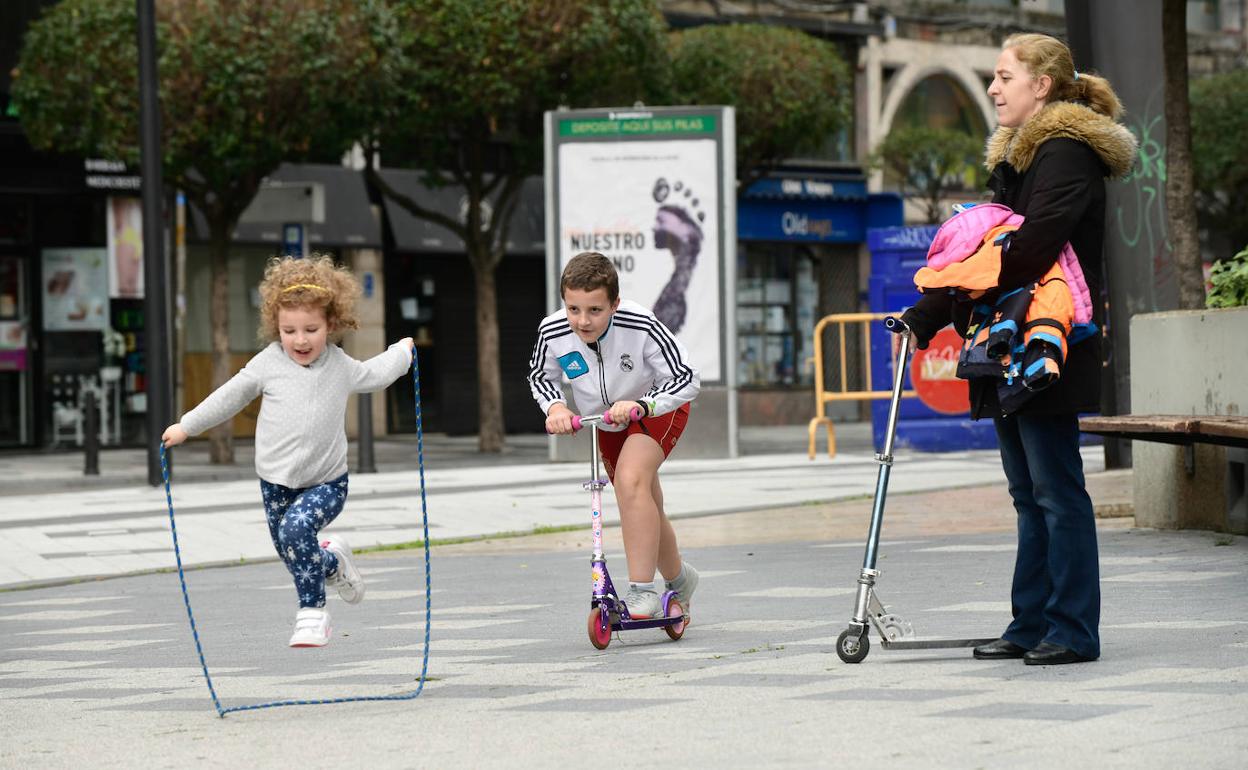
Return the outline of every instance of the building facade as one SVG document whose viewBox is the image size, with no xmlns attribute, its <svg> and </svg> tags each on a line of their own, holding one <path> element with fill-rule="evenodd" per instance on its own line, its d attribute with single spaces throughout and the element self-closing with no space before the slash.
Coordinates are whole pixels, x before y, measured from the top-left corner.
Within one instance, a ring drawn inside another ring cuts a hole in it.
<svg viewBox="0 0 1248 770">
<path fill-rule="evenodd" d="M 864 229 L 918 216 L 912 205 L 902 211 L 887 176 L 863 167 L 868 153 L 899 124 L 951 127 L 984 137 L 996 121 L 986 90 L 1002 38 L 1015 31 L 1038 31 L 1064 36 L 1064 0 L 875 1 L 871 2 L 662 0 L 659 4 L 673 28 L 733 22 L 783 23 L 836 44 L 854 72 L 853 126 L 815 157 L 797 158 L 738 197 L 737 317 L 740 424 L 804 423 L 813 412 L 810 330 L 821 315 L 865 310 L 871 264 Z M 0 449 L 75 446 L 82 441 L 84 399 L 88 391 L 104 406 L 102 434 L 108 444 L 142 444 L 145 384 L 142 291 L 126 258 L 139 189 L 136 171 L 106 160 L 70 158 L 32 151 L 9 104 L 10 76 L 25 28 L 51 0 L 5 0 L 0 19 Z M 475 340 L 472 277 L 460 242 L 447 232 L 415 220 L 368 189 L 359 170 L 328 166 L 285 166 L 273 181 L 322 183 L 327 192 L 325 223 L 307 225 L 308 244 L 353 266 L 365 287 L 365 327 L 346 342 L 357 357 L 377 352 L 390 340 L 411 334 L 420 348 L 426 429 L 458 433 L 476 432 Z M 526 190 L 523 213 L 515 218 L 507 255 L 499 269 L 502 372 L 509 432 L 541 430 L 523 379 L 534 325 L 544 313 L 543 218 L 541 195 Z M 191 211 L 181 274 L 186 300 L 181 316 L 181 403 L 193 403 L 207 391 L 208 334 L 206 293 L 207 254 L 202 226 Z M 239 364 L 256 348 L 254 287 L 267 257 L 283 251 L 283 233 L 275 223 L 240 225 L 231 251 L 231 348 Z M 1211 3 L 1191 0 L 1188 9 L 1192 77 L 1244 65 L 1246 0 Z M 375 413 L 378 427 L 400 432 L 414 429 L 409 384 L 402 381 Z M 461 203 L 455 190 L 426 191 L 408 171 L 387 170 L 390 179 L 438 209 L 457 214 Z M 852 420 L 861 414 L 851 403 L 833 417 Z M 250 431 L 246 413 L 234 425 L 240 436 Z M 970 189 L 954 191 L 959 200 L 981 193 Z"/>
</svg>

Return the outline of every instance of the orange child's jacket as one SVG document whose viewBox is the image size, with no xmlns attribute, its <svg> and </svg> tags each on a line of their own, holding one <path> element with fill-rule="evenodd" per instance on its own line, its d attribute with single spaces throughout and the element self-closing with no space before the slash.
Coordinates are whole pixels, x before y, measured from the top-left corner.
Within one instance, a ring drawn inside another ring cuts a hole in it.
<svg viewBox="0 0 1248 770">
<path fill-rule="evenodd" d="M 1034 366 L 1025 379 L 1032 381 L 1056 379 L 1067 351 L 1067 339 L 1075 319 L 1075 309 L 1071 291 L 1060 263 L 1056 261 L 1048 272 L 1028 289 L 1032 295 L 1021 330 L 1011 319 L 1000 319 L 991 326 L 994 331 L 1001 326 L 1011 327 L 1014 335 L 1023 334 L 1024 346 L 1032 347 L 1034 342 L 1046 341 L 1058 349 L 1059 358 L 1045 357 L 1043 363 Z M 920 291 L 929 292 L 953 290 L 971 299 L 977 299 L 997 286 L 1003 252 L 1008 245 L 1009 235 L 1018 229 L 1017 224 L 1004 224 L 993 227 L 986 232 L 979 249 L 961 261 L 952 262 L 940 269 L 924 267 L 917 271 L 914 280 Z"/>
</svg>

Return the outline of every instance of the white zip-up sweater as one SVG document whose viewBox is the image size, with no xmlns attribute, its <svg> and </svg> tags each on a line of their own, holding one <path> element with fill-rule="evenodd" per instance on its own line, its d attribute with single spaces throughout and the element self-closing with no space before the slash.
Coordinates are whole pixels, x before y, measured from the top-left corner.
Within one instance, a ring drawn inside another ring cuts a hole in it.
<svg viewBox="0 0 1248 770">
<path fill-rule="evenodd" d="M 181 418 L 181 425 L 188 435 L 197 435 L 233 417 L 257 396 L 263 395 L 255 436 L 255 467 L 258 476 L 265 481 L 295 489 L 313 486 L 336 478 L 347 472 L 347 442 L 345 432 L 345 414 L 348 394 L 383 390 L 411 366 L 411 352 L 405 344 L 395 343 L 384 352 L 362 363 L 348 355 L 339 346 L 330 344 L 314 362 L 304 367 L 288 357 L 278 342 L 273 342 L 252 358 L 243 369 Z"/>
<path fill-rule="evenodd" d="M 554 403 L 565 403 L 560 386 L 562 374 L 570 384 L 577 411 L 585 415 L 602 414 L 614 401 L 631 400 L 641 402 L 652 416 L 667 413 L 694 399 L 700 390 L 699 374 L 679 340 L 647 309 L 635 302 L 622 300 L 606 331 L 592 346 L 582 341 L 572 328 L 563 309 L 544 318 L 538 328 L 538 338 L 530 360 L 529 382 L 533 396 L 545 414 Z M 599 429 L 612 431 L 623 430 L 624 426 L 599 425 Z"/>
</svg>

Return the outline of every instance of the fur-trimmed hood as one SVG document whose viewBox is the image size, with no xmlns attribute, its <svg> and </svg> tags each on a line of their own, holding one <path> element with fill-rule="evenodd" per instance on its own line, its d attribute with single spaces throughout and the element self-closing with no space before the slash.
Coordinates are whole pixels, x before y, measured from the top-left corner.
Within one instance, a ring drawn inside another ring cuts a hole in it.
<svg viewBox="0 0 1248 770">
<path fill-rule="evenodd" d="M 986 146 L 985 165 L 990 172 L 1004 160 L 1020 173 L 1025 172 L 1033 161 L 1040 146 L 1050 138 L 1069 138 L 1085 143 L 1094 150 L 1107 167 L 1111 178 L 1118 178 L 1126 175 L 1135 163 L 1139 143 L 1126 127 L 1084 105 L 1072 102 L 1058 101 L 1047 105 L 1018 128 L 998 127 L 989 138 Z"/>
</svg>

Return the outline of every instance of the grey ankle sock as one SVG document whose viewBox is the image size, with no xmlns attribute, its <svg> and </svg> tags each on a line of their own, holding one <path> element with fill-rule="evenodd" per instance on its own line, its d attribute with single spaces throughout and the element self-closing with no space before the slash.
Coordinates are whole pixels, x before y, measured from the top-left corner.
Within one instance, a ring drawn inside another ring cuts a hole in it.
<svg viewBox="0 0 1248 770">
<path fill-rule="evenodd" d="M 667 581 L 668 586 L 674 589 L 677 589 L 684 584 L 686 577 L 686 565 L 682 560 L 680 571 L 676 577 Z"/>
<path fill-rule="evenodd" d="M 646 583 L 630 582 L 630 588 L 636 590 L 656 592 L 655 583 L 652 581 Z"/>
</svg>

